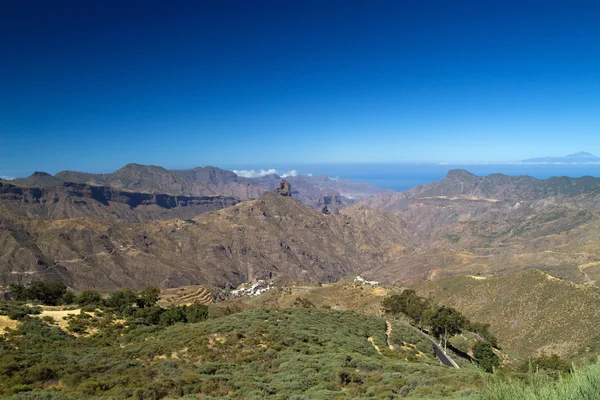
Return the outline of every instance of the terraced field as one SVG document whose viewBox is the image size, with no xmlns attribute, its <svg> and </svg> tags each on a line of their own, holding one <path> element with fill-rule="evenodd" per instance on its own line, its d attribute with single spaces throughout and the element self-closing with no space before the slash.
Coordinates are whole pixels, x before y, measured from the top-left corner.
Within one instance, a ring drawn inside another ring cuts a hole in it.
<svg viewBox="0 0 600 400">
<path fill-rule="evenodd" d="M 162 306 L 187 305 L 197 302 L 207 305 L 212 304 L 214 301 L 211 290 L 203 286 L 185 286 L 176 288 L 168 289 L 162 291 L 159 303 Z"/>
</svg>

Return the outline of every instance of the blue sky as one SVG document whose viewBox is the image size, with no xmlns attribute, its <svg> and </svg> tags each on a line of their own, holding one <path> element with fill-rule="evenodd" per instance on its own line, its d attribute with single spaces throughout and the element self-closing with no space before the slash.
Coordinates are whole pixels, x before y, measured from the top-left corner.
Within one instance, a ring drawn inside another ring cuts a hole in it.
<svg viewBox="0 0 600 400">
<path fill-rule="evenodd" d="M 276 165 L 373 162 L 499 162 L 585 151 L 600 155 L 600 2 L 594 1 L 284 1 L 113 1 L 89 2 L 56 0 L 3 2 L 0 22 L 0 175 L 25 176 L 38 169 L 54 173 L 66 169 L 108 173 L 130 162 L 184 168 L 202 165 L 230 166 L 251 165 L 266 168 Z"/>
</svg>

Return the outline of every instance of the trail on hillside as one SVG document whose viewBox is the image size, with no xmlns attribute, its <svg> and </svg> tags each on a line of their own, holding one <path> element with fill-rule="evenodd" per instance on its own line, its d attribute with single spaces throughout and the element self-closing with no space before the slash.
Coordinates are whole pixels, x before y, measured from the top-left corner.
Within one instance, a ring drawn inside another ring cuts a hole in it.
<svg viewBox="0 0 600 400">
<path fill-rule="evenodd" d="M 388 321 L 386 319 L 386 327 L 387 325 L 386 332 L 386 342 L 390 350 L 394 351 L 394 347 L 391 343 L 390 340 L 392 329 L 392 324 Z"/>
<path fill-rule="evenodd" d="M 372 336 L 368 338 L 368 340 L 373 346 L 380 355 L 383 355 L 380 349 L 374 342 L 374 340 Z"/>
<path fill-rule="evenodd" d="M 587 273 L 585 272 L 583 267 L 581 266 L 583 265 L 578 265 L 578 268 L 580 272 L 582 272 L 587 282 L 585 283 L 589 283 L 594 284 L 595 282 L 594 280 L 590 279 Z"/>
</svg>

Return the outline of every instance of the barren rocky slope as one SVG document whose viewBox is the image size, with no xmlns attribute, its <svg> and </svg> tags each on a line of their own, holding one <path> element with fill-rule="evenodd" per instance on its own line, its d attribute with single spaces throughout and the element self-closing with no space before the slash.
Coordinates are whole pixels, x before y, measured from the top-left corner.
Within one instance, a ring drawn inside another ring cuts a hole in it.
<svg viewBox="0 0 600 400">
<path fill-rule="evenodd" d="M 451 171 L 443 181 L 413 189 L 406 193 L 385 194 L 363 201 L 362 205 L 396 215 L 424 238 L 415 254 L 396 261 L 395 265 L 403 265 L 402 270 L 388 264 L 371 272 L 371 277 L 382 280 L 404 282 L 462 273 L 500 274 L 514 270 L 534 267 L 541 268 L 557 276 L 580 282 L 600 282 L 599 207 L 600 194 L 593 184 L 597 178 L 559 178 L 539 181 L 529 177 L 492 177 L 480 178 L 462 171 Z M 561 189 L 556 189 L 555 183 L 561 181 Z"/>
<path fill-rule="evenodd" d="M 239 202 L 238 198 L 223 196 L 177 196 L 165 194 L 153 194 L 121 190 L 104 186 L 95 186 L 66 182 L 60 185 L 53 186 L 33 187 L 18 186 L 8 182 L 0 183 L 0 208 L 10 212 L 23 218 L 37 218 L 49 220 L 54 220 L 79 217 L 88 217 L 99 220 L 118 222 L 136 222 L 155 219 L 191 218 L 203 212 L 215 210 L 230 206 Z"/>
<path fill-rule="evenodd" d="M 206 283 L 224 287 L 231 287 L 254 279 L 267 278 L 286 281 L 331 281 L 379 266 L 391 256 L 397 256 L 416 246 L 418 241 L 401 221 L 369 209 L 356 209 L 349 214 L 327 215 L 305 206 L 297 200 L 267 192 L 257 200 L 244 202 L 219 211 L 200 215 L 189 221 L 179 219 L 141 223 L 116 223 L 85 218 L 73 218 L 50 221 L 16 215 L 5 209 L 0 222 L 0 279 L 3 283 L 49 277 L 58 277 L 78 289 L 89 287 L 106 289 L 123 286 L 140 287 L 151 284 L 166 287 Z M 376 230 L 369 225 L 379 220 Z"/>
</svg>

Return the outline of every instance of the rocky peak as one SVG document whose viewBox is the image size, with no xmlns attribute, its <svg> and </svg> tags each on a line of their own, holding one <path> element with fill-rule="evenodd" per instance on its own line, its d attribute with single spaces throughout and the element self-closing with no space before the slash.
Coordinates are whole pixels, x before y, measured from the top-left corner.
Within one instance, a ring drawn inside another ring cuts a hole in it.
<svg viewBox="0 0 600 400">
<path fill-rule="evenodd" d="M 457 178 L 455 179 L 473 178 L 477 176 L 463 169 L 454 169 L 448 171 L 446 178 Z"/>
<path fill-rule="evenodd" d="M 30 176 L 33 177 L 51 177 L 52 175 L 46 172 L 42 171 L 36 171 Z"/>
<path fill-rule="evenodd" d="M 291 186 L 288 181 L 287 182 L 285 179 L 280 182 L 280 186 L 277 190 L 277 194 L 278 193 L 282 196 L 288 197 L 292 197 L 292 191 Z"/>
</svg>

